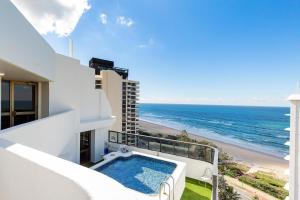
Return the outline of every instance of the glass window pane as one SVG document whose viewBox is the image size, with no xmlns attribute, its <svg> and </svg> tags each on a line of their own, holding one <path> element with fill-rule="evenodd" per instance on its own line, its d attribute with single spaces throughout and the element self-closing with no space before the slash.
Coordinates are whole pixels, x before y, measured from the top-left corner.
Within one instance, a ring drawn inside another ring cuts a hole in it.
<svg viewBox="0 0 300 200">
<path fill-rule="evenodd" d="M 16 112 L 29 111 L 34 111 L 35 109 L 35 85 L 27 84 L 23 84 L 15 83 L 14 92 L 14 107 Z"/>
<path fill-rule="evenodd" d="M 9 112 L 10 110 L 10 82 L 8 81 L 2 81 L 1 88 L 1 103 L 2 113 L 5 112 Z"/>
<path fill-rule="evenodd" d="M 10 116 L 2 116 L 1 119 L 1 129 L 5 129 L 10 127 Z"/>
<path fill-rule="evenodd" d="M 109 136 L 109 142 L 117 143 L 118 141 L 117 142 L 118 133 L 113 131 L 108 132 L 110 133 Z"/>
<path fill-rule="evenodd" d="M 158 151 L 160 151 L 160 140 L 155 138 L 149 138 L 149 150 Z"/>
<path fill-rule="evenodd" d="M 90 146 L 91 142 L 91 132 L 89 131 L 85 132 L 80 133 L 80 163 L 82 164 L 90 161 L 90 152 L 91 144 Z"/>
<path fill-rule="evenodd" d="M 141 136 L 138 136 L 138 140 L 137 145 L 139 148 L 148 149 L 149 141 L 149 139 L 145 137 Z"/>
<path fill-rule="evenodd" d="M 175 155 L 178 155 L 184 157 L 188 157 L 188 144 L 184 143 L 175 143 Z"/>
<path fill-rule="evenodd" d="M 16 115 L 14 118 L 14 125 L 17 125 L 29 122 L 35 120 L 35 115 L 33 114 L 29 115 Z"/>
<path fill-rule="evenodd" d="M 163 142 L 161 148 L 161 152 L 172 154 L 174 154 L 174 143 L 172 141 L 168 141 L 166 140 L 164 141 Z"/>
<path fill-rule="evenodd" d="M 90 132 L 88 131 L 86 132 L 82 132 L 80 135 L 80 150 L 83 151 L 84 151 L 90 148 Z"/>
</svg>

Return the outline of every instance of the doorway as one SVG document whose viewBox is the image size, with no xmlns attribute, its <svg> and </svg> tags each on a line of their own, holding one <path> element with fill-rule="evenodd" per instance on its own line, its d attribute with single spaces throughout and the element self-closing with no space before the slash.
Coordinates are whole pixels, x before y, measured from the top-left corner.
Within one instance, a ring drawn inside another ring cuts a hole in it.
<svg viewBox="0 0 300 200">
<path fill-rule="evenodd" d="M 1 83 L 1 129 L 9 128 L 10 127 L 24 123 L 32 121 L 37 119 L 37 83 L 29 82 L 23 82 L 7 80 L 3 80 Z"/>
<path fill-rule="evenodd" d="M 91 131 L 88 131 L 80 133 L 80 164 L 84 164 L 90 162 L 91 160 Z"/>
</svg>

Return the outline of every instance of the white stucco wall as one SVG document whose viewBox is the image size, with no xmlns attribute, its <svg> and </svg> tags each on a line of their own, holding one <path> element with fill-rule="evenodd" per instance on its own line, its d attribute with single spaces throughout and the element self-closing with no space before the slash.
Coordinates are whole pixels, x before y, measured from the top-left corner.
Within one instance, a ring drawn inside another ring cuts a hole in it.
<svg viewBox="0 0 300 200">
<path fill-rule="evenodd" d="M 81 124 L 79 124 L 76 118 L 76 111 L 71 110 L 27 123 L 12 127 L 1 131 L 0 138 L 19 143 L 62 158 L 74 162 L 79 163 L 80 147 L 79 141 Z M 104 144 L 107 139 L 108 128 L 113 124 L 113 118 L 110 119 L 99 120 L 85 124 L 83 132 L 84 131 L 96 129 L 95 136 L 92 145 L 92 161 L 96 162 L 99 161 L 104 153 Z"/>
<path fill-rule="evenodd" d="M 80 65 L 79 71 L 78 72 L 80 76 L 80 112 L 81 120 L 99 118 L 99 117 L 104 118 L 110 117 L 112 113 L 107 111 L 111 111 L 106 109 L 101 110 L 101 104 L 106 107 L 110 107 L 110 105 L 101 98 L 102 92 L 102 90 L 97 89 L 96 91 L 95 86 L 95 70 L 86 66 Z"/>
<path fill-rule="evenodd" d="M 27 71 L 45 78 L 49 80 L 53 80 L 54 74 L 53 66 L 55 66 L 55 52 L 42 37 L 31 25 L 15 7 L 9 0 L 0 0 L 0 22 L 1 26 L 0 49 L 0 60 L 4 60 L 9 63 L 13 64 Z"/>
<path fill-rule="evenodd" d="M 92 148 L 91 161 L 95 163 L 102 159 L 102 157 L 104 154 L 105 143 L 108 141 L 108 135 L 107 133 L 108 129 L 96 129 L 92 134 Z"/>
<path fill-rule="evenodd" d="M 75 126 L 80 125 L 74 129 L 75 135 L 69 142 L 67 149 L 72 149 L 77 148 L 76 159 L 72 158 L 73 161 L 79 163 L 79 152 L 80 144 L 79 140 L 81 132 L 92 130 L 96 130 L 106 136 L 108 128 L 110 128 L 114 121 L 111 115 L 111 109 L 105 94 L 102 90 L 95 90 L 95 79 L 94 70 L 86 66 L 81 65 L 78 60 L 65 56 L 57 54 L 56 59 L 55 76 L 54 81 L 49 83 L 49 113 L 52 115 L 63 110 L 73 109 L 75 112 L 75 118 L 74 122 Z M 103 142 L 96 138 L 103 137 L 98 133 L 95 140 L 93 140 L 92 146 L 97 147 L 92 149 L 92 161 L 96 162 L 100 160 L 104 150 L 99 149 L 103 147 Z M 61 157 L 72 157 L 68 151 Z"/>
<path fill-rule="evenodd" d="M 49 114 L 52 115 L 60 112 L 63 110 L 67 110 L 71 109 L 75 110 L 79 110 L 80 106 L 80 80 L 78 71 L 79 61 L 74 59 L 73 59 L 57 54 L 55 60 L 56 60 L 55 71 L 55 76 L 54 81 L 49 83 Z"/>
<path fill-rule="evenodd" d="M 63 113 L 55 115 L 38 120 L 12 127 L 1 131 L 0 137 L 7 140 L 25 145 L 56 156 L 58 156 L 76 162 L 76 154 L 78 154 L 77 150 L 78 148 L 75 142 L 76 140 L 76 129 L 78 129 L 78 124 L 75 123 L 75 111 L 68 111 Z"/>
<path fill-rule="evenodd" d="M 110 178 L 102 174 L 97 172 L 65 160 L 50 155 L 25 146 L 0 139 L 0 195 L 0 199 L 11 200 L 85 200 L 98 200 L 102 199 L 109 200 L 114 200 L 118 199 L 127 200 L 131 200 L 136 199 L 124 186 Z"/>
<path fill-rule="evenodd" d="M 96 118 L 106 118 L 111 117 L 111 110 L 108 101 L 104 99 L 103 92 L 95 89 L 95 81 L 94 70 L 85 66 L 81 65 L 79 61 L 75 59 L 65 56 L 57 54 L 56 59 L 55 77 L 54 81 L 49 83 L 49 92 L 50 100 L 49 105 L 50 115 L 59 112 L 63 110 L 73 109 L 78 112 L 79 121 L 98 119 Z"/>
<path fill-rule="evenodd" d="M 203 176 L 205 169 L 207 168 L 211 169 L 212 172 L 213 168 L 213 165 L 207 162 L 202 161 L 188 158 L 164 153 L 159 153 L 159 156 L 166 158 L 177 160 L 182 162 L 186 163 L 186 176 L 192 178 L 199 180 L 201 176 Z"/>
<path fill-rule="evenodd" d="M 115 122 L 113 125 L 111 130 L 112 130 L 120 132 L 122 131 L 122 90 L 123 92 L 122 85 L 122 78 L 119 74 L 114 71 L 110 70 L 103 70 L 102 72 L 101 70 L 102 84 L 102 89 L 105 93 L 110 104 L 112 109 L 112 113 L 116 118 Z"/>
</svg>

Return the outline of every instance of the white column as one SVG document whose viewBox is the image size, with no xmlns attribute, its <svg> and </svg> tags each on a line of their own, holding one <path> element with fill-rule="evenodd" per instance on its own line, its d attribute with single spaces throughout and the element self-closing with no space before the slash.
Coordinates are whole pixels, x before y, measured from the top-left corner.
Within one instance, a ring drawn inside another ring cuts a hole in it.
<svg viewBox="0 0 300 200">
<path fill-rule="evenodd" d="M 100 161 L 102 158 L 104 154 L 105 143 L 108 141 L 108 130 L 106 129 L 97 129 L 93 131 L 92 132 L 91 149 L 91 161 L 95 163 Z"/>
<path fill-rule="evenodd" d="M 289 199 L 292 200 L 296 200 L 300 199 L 300 190 L 299 186 L 300 178 L 299 174 L 300 170 L 300 157 L 299 159 L 300 153 L 300 94 L 295 94 L 297 95 L 292 95 L 287 99 L 291 102 L 290 113 L 290 150 L 289 171 Z"/>
</svg>

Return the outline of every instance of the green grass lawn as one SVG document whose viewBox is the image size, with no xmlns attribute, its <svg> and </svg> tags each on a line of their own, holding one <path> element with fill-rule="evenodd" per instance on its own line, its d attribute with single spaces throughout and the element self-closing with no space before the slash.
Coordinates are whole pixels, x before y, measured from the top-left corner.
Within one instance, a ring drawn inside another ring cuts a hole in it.
<svg viewBox="0 0 300 200">
<path fill-rule="evenodd" d="M 188 178 L 186 178 L 186 184 L 184 192 L 181 198 L 181 200 L 210 200 L 211 198 L 212 189 L 211 185 L 207 184 L 206 185 L 206 189 L 204 183 L 194 179 Z"/>
</svg>

